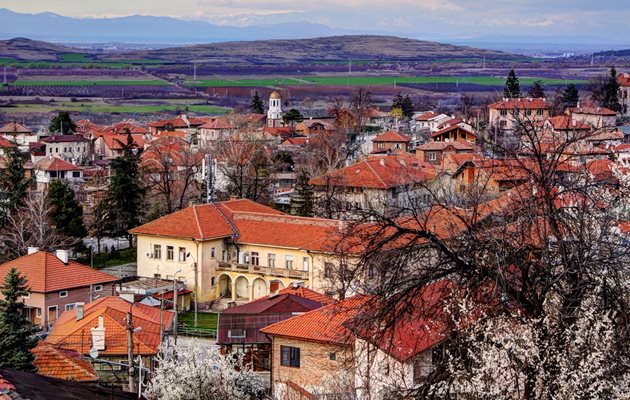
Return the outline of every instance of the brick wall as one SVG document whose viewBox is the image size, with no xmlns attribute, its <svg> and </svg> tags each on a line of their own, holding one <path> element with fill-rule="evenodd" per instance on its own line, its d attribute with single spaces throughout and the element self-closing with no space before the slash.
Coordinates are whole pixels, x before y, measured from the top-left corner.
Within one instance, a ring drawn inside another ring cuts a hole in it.
<svg viewBox="0 0 630 400">
<path fill-rule="evenodd" d="M 289 381 L 298 385 L 312 393 L 325 391 L 329 388 L 323 387 L 324 382 L 336 379 L 344 373 L 352 373 L 352 348 L 348 346 L 307 341 L 278 337 L 273 337 L 272 356 L 272 386 L 275 395 L 285 391 L 285 383 Z M 300 348 L 300 368 L 283 366 L 280 362 L 280 346 L 288 346 Z M 336 360 L 331 360 L 330 353 L 335 353 Z"/>
</svg>

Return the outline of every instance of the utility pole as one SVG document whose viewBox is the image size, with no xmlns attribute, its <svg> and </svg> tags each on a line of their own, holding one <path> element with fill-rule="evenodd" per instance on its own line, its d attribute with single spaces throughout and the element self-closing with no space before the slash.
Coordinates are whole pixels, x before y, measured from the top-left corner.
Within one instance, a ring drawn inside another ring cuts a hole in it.
<svg viewBox="0 0 630 400">
<path fill-rule="evenodd" d="M 177 274 L 181 272 L 181 269 L 176 271 L 173 277 L 174 278 L 173 287 L 173 297 L 174 301 L 173 308 L 174 313 L 173 326 L 173 330 L 174 344 L 176 347 L 177 343 L 178 320 L 177 301 L 177 294 L 178 290 L 177 283 Z"/>
<path fill-rule="evenodd" d="M 161 346 L 163 341 L 164 325 L 164 293 L 161 294 L 160 305 L 160 348 Z"/>
<path fill-rule="evenodd" d="M 128 371 L 129 379 L 129 391 L 134 392 L 137 390 L 134 369 L 133 346 L 133 334 L 132 319 L 132 315 L 131 311 L 127 313 L 127 328 L 128 350 L 128 361 L 129 367 Z"/>
<path fill-rule="evenodd" d="M 194 262 L 194 321 L 195 329 L 198 325 L 198 303 L 197 299 L 198 283 L 198 265 L 196 259 Z"/>
<path fill-rule="evenodd" d="M 213 159 L 211 154 L 207 154 L 205 162 L 206 164 L 206 203 L 211 203 L 215 201 L 214 180 L 214 166 Z"/>
</svg>

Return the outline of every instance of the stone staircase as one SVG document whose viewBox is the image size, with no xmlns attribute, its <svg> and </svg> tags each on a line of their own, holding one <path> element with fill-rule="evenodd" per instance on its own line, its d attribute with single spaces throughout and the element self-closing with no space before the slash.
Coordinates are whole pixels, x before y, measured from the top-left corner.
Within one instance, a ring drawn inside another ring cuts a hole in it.
<svg viewBox="0 0 630 400">
<path fill-rule="evenodd" d="M 239 299 L 234 302 L 229 298 L 222 298 L 218 300 L 214 302 L 213 302 L 210 308 L 210 311 L 215 312 L 220 312 L 227 308 L 232 304 L 230 303 L 234 303 L 237 305 L 245 304 L 249 301 Z"/>
</svg>

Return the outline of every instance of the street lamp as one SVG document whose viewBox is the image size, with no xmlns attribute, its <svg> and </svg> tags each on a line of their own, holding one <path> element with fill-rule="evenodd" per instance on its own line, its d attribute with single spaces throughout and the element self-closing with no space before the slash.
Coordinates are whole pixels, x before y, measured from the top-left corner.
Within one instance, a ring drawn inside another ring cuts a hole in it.
<svg viewBox="0 0 630 400">
<path fill-rule="evenodd" d="M 177 342 L 178 319 L 177 302 L 177 294 L 178 290 L 177 283 L 177 274 L 181 273 L 182 271 L 183 270 L 179 269 L 177 270 L 176 270 L 173 277 L 174 279 L 174 284 L 173 282 L 174 289 L 174 293 L 173 297 L 174 301 L 173 308 L 174 313 L 173 328 L 174 343 L 176 346 Z"/>
<path fill-rule="evenodd" d="M 192 266 L 193 266 L 194 272 L 194 323 L 195 329 L 198 325 L 198 301 L 197 297 L 198 285 L 198 266 L 196 258 L 189 252 L 186 255 L 186 257 L 190 257 L 192 258 L 194 262 Z"/>
</svg>

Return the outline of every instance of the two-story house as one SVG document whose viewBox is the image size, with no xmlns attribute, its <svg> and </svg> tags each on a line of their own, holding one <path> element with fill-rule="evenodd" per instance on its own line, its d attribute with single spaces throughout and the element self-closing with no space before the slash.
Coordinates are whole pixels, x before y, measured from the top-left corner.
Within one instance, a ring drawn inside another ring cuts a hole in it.
<svg viewBox="0 0 630 400">
<path fill-rule="evenodd" d="M 71 135 L 53 135 L 40 139 L 40 143 L 45 144 L 45 154 L 52 157 L 57 157 L 76 165 L 84 164 L 91 160 L 92 150 L 92 142 L 81 135 L 75 134 Z"/>
<path fill-rule="evenodd" d="M 64 311 L 74 309 L 77 304 L 85 303 L 102 296 L 108 296 L 113 294 L 113 285 L 118 278 L 68 259 L 68 251 L 62 250 L 52 253 L 31 248 L 28 255 L 16 259 L 0 265 L 0 282 L 4 282 L 4 277 L 11 268 L 16 268 L 26 279 L 31 292 L 24 300 L 26 306 L 25 310 L 27 319 L 46 330 L 53 324 Z"/>
<path fill-rule="evenodd" d="M 408 152 L 409 142 L 410 144 L 410 138 L 405 135 L 392 131 L 388 131 L 372 139 L 373 146 L 372 151 L 373 154 L 382 153 L 403 153 Z"/>
<path fill-rule="evenodd" d="M 325 291 L 325 273 L 328 263 L 335 262 L 331 255 L 341 230 L 339 221 L 325 219 L 290 216 L 269 207 L 244 199 L 198 205 L 194 205 L 147 223 L 130 231 L 137 239 L 137 276 L 148 277 L 176 278 L 186 284 L 187 288 L 196 291 L 199 302 L 208 304 L 220 299 L 242 303 L 262 297 L 296 282 L 303 282 L 306 287 L 319 291 Z"/>
<path fill-rule="evenodd" d="M 630 117 L 630 73 L 622 73 L 618 75 L 617 80 L 620 86 L 620 91 L 619 98 L 622 108 L 620 113 L 622 117 Z"/>
<path fill-rule="evenodd" d="M 44 191 L 52 181 L 58 179 L 66 182 L 75 188 L 83 183 L 83 170 L 77 166 L 61 159 L 61 158 L 48 156 L 37 161 L 33 168 L 33 172 L 37 190 Z"/>
<path fill-rule="evenodd" d="M 551 107 L 551 103 L 542 98 L 505 98 L 500 101 L 493 103 L 488 106 L 489 112 L 489 125 L 492 130 L 507 131 L 512 131 L 524 125 L 535 126 L 550 117 Z"/>
</svg>

